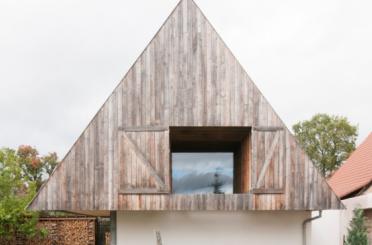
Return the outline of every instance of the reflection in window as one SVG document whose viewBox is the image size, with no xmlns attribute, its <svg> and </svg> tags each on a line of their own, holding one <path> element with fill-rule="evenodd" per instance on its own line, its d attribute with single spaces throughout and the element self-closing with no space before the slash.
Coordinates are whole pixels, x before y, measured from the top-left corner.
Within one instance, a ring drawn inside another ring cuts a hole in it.
<svg viewBox="0 0 372 245">
<path fill-rule="evenodd" d="M 233 153 L 172 153 L 172 185 L 174 193 L 187 194 L 206 193 L 225 194 L 229 194 L 233 193 Z"/>
</svg>

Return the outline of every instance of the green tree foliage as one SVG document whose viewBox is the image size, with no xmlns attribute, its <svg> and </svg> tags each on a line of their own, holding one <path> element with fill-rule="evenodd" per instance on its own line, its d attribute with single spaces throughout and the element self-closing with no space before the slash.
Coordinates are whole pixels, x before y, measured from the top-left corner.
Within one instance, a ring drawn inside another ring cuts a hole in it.
<svg viewBox="0 0 372 245">
<path fill-rule="evenodd" d="M 39 232 L 35 227 L 38 217 L 37 213 L 26 211 L 25 208 L 28 203 L 32 198 L 35 193 L 35 184 L 26 177 L 22 172 L 22 170 L 19 164 L 19 157 L 14 150 L 8 149 L 0 149 L 0 237 L 11 239 L 16 234 L 22 234 L 28 236 L 34 236 Z"/>
<path fill-rule="evenodd" d="M 18 157 L 20 166 L 22 168 L 22 172 L 28 179 L 36 184 L 36 191 L 40 188 L 43 182 L 47 179 L 54 169 L 58 162 L 58 158 L 56 153 L 50 153 L 44 156 L 40 156 L 37 150 L 31 146 L 25 145 L 21 145 L 16 152 Z"/>
<path fill-rule="evenodd" d="M 362 209 L 355 209 L 354 212 L 354 216 L 350 223 L 350 227 L 348 229 L 348 235 L 346 240 L 344 244 L 347 245 L 367 245 L 368 243 L 368 238 L 367 227 L 366 229 L 364 214 Z"/>
<path fill-rule="evenodd" d="M 337 169 L 348 157 L 355 149 L 355 142 L 358 134 L 357 126 L 352 125 L 347 119 L 346 117 L 332 116 L 325 114 L 317 114 L 309 120 L 300 122 L 293 126 L 293 130 L 299 142 L 312 160 L 318 167 L 324 176 L 327 176 Z"/>
<path fill-rule="evenodd" d="M 40 156 L 37 150 L 30 146 L 19 146 L 18 150 L 14 150 L 6 148 L 0 149 L 0 237 L 11 239 L 18 235 L 23 235 L 31 237 L 37 235 L 45 236 L 46 231 L 37 229 L 36 226 L 38 219 L 38 213 L 27 211 L 26 207 L 42 184 L 49 176 L 59 161 L 55 152 L 44 156 Z"/>
<path fill-rule="evenodd" d="M 214 194 L 224 194 L 224 193 L 221 188 L 222 188 L 223 184 L 224 184 L 223 182 L 219 180 L 219 175 L 217 171 L 216 172 L 214 175 L 214 182 L 212 183 L 213 191 Z"/>
</svg>

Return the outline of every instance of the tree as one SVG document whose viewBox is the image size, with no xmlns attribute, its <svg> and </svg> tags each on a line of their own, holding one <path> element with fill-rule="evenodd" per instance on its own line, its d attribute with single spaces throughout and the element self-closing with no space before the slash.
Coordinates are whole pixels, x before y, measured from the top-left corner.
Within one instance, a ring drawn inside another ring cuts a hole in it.
<svg viewBox="0 0 372 245">
<path fill-rule="evenodd" d="M 28 236 L 33 236 L 37 234 L 43 235 L 46 231 L 37 229 L 36 225 L 38 218 L 38 213 L 27 211 L 25 208 L 35 194 L 36 186 L 34 182 L 30 181 L 28 177 L 22 173 L 23 171 L 19 164 L 20 159 L 14 150 L 5 148 L 0 150 L 0 237 L 7 239 L 12 239 L 16 234 L 20 234 Z"/>
<path fill-rule="evenodd" d="M 29 180 L 35 182 L 36 186 L 36 190 L 39 190 L 42 184 L 50 175 L 58 163 L 58 158 L 56 153 L 50 153 L 44 156 L 40 156 L 37 150 L 31 146 L 25 145 L 20 145 L 16 153 L 19 158 L 19 163 L 22 170 L 23 174 L 29 178 Z"/>
<path fill-rule="evenodd" d="M 216 171 L 214 175 L 214 182 L 212 183 L 213 191 L 214 194 L 224 194 L 224 193 L 221 188 L 224 184 L 223 182 L 219 180 L 219 176 L 217 168 Z"/>
<path fill-rule="evenodd" d="M 325 114 L 317 114 L 309 120 L 300 122 L 293 126 L 293 130 L 299 142 L 311 159 L 317 166 L 324 176 L 328 176 L 342 164 L 355 149 L 355 142 L 358 134 L 357 131 L 357 127 L 351 124 L 346 117 L 332 116 Z"/>
<path fill-rule="evenodd" d="M 352 219 L 350 223 L 350 227 L 348 229 L 348 235 L 346 240 L 345 245 L 367 245 L 368 243 L 368 236 L 367 229 L 365 223 L 364 213 L 362 209 L 356 209 L 352 212 L 354 213 L 354 217 Z"/>
</svg>

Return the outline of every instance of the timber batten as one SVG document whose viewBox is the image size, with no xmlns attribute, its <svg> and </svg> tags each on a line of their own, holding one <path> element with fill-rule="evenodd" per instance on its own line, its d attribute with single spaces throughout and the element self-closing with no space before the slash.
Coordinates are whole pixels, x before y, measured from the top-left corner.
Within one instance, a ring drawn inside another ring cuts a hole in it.
<svg viewBox="0 0 372 245">
<path fill-rule="evenodd" d="M 47 182 L 42 187 L 28 208 L 35 210 L 232 210 L 304 210 L 337 209 L 341 207 L 340 202 L 281 120 L 199 9 L 192 0 L 182 0 L 102 107 Z M 196 128 L 218 128 L 222 130 L 235 127 L 249 131 L 249 136 L 239 149 L 242 153 L 237 160 L 242 163 L 241 168 L 237 170 L 243 180 L 233 184 L 238 193 L 226 195 L 176 195 L 171 193 L 170 131 L 175 127 Z"/>
</svg>

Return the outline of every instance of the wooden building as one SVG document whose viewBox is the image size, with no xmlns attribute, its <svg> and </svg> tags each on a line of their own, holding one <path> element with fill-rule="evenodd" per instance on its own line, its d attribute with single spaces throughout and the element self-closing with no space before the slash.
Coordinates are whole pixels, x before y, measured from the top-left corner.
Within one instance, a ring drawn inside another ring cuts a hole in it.
<svg viewBox="0 0 372 245">
<path fill-rule="evenodd" d="M 214 214 L 223 213 L 240 213 L 244 211 L 282 211 L 270 213 L 273 218 L 292 214 L 296 211 L 306 218 L 311 210 L 341 209 L 341 203 L 296 141 L 294 137 L 253 82 L 201 11 L 192 0 L 182 0 L 177 6 L 78 139 L 30 204 L 29 208 L 33 210 L 64 210 L 89 213 L 111 213 L 119 215 L 142 215 L 144 211 L 168 211 L 163 213 L 171 214 L 195 211 L 210 211 Z M 175 194 L 172 187 L 172 154 L 176 152 L 232 152 L 234 169 L 233 176 L 233 192 L 228 194 L 201 193 L 197 194 Z"/>
</svg>

